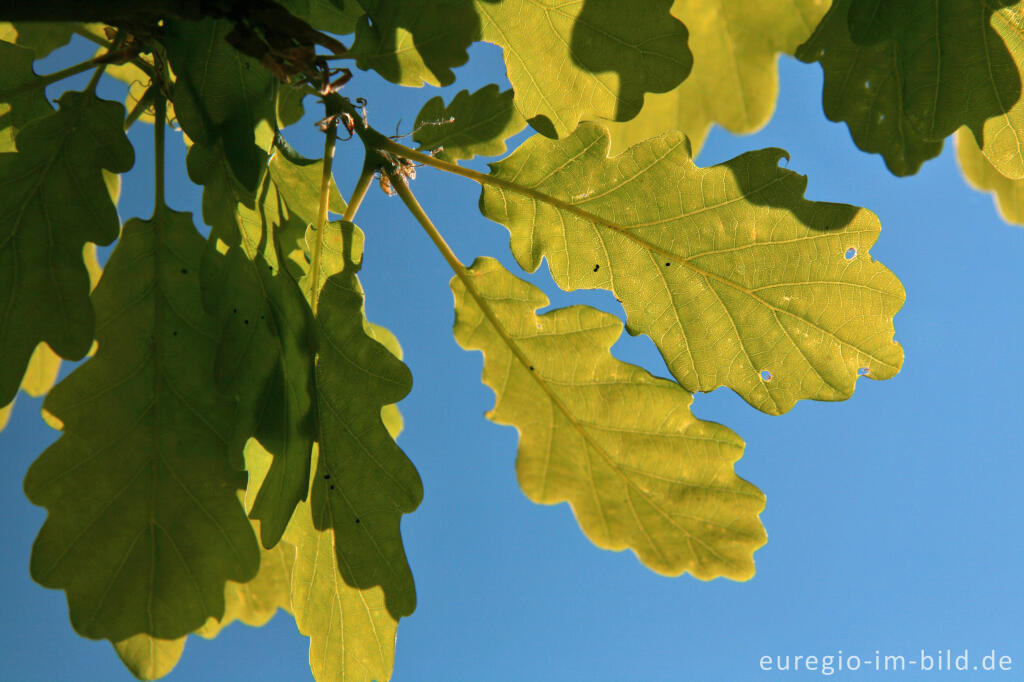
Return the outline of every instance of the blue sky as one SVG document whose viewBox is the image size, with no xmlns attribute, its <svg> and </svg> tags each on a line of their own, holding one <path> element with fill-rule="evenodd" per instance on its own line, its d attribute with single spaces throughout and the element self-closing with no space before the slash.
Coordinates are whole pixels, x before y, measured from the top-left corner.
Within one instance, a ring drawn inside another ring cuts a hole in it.
<svg viewBox="0 0 1024 682">
<path fill-rule="evenodd" d="M 697 162 L 707 166 L 751 149 L 780 146 L 790 153 L 788 167 L 809 177 L 806 197 L 862 205 L 879 215 L 884 229 L 870 254 L 894 271 L 907 289 L 907 303 L 896 319 L 897 337 L 907 352 L 903 371 L 889 382 L 860 381 L 852 399 L 841 403 L 802 402 L 782 418 L 759 414 L 726 388 L 695 398 L 696 415 L 728 425 L 748 443 L 737 472 L 766 491 L 768 544 L 756 553 L 757 575 L 747 583 L 659 577 L 643 567 L 632 553 L 600 551 L 582 536 L 568 506 L 534 506 L 519 490 L 514 473 L 516 432 L 483 419 L 494 394 L 480 383 L 481 355 L 460 350 L 452 338 L 451 271 L 398 201 L 373 190 L 356 219 L 367 235 L 363 278 L 369 317 L 397 333 L 414 376 L 414 392 L 400 404 L 407 425 L 399 443 L 419 469 L 426 489 L 423 505 L 403 521 L 403 534 L 418 588 L 418 611 L 400 624 L 394 680 L 798 680 L 822 678 L 822 672 L 761 672 L 763 655 L 905 655 L 969 649 L 972 667 L 991 651 L 1013 657 L 1013 672 L 953 675 L 958 679 L 1019 679 L 1024 665 L 1024 591 L 1018 585 L 1024 550 L 1020 532 L 1024 364 L 1021 359 L 1024 230 L 1001 222 L 989 197 L 965 186 L 951 145 L 912 178 L 896 179 L 879 158 L 856 150 L 845 125 L 828 122 L 821 111 L 821 68 L 784 58 L 780 63 L 782 93 L 775 116 L 762 132 L 744 138 L 714 128 Z M 7 611 L 0 625 L 5 680 L 131 680 L 108 643 L 80 639 L 69 626 L 64 594 L 35 585 L 28 576 L 29 549 L 45 513 L 26 500 L 20 486 L 30 462 L 57 436 L 39 418 L 40 401 L 20 395 L 9 427 L 0 434 L 0 601 Z M 212 642 L 191 637 L 182 661 L 167 680 L 308 680 L 307 645 L 288 614 L 281 614 L 260 630 L 234 624 Z M 412 189 L 464 263 L 488 254 L 548 292 L 555 306 L 584 302 L 621 315 L 621 309 L 608 291 L 568 295 L 555 288 L 544 266 L 534 275 L 522 274 L 509 254 L 506 229 L 478 216 L 476 184 L 423 168 Z M 344 94 L 367 97 L 371 123 L 383 131 L 408 131 L 423 101 L 504 79 L 498 49 L 477 45 L 453 88 L 401 89 L 359 72 Z M 152 210 L 151 127 L 137 124 L 130 133 L 137 150 L 136 172 L 125 179 L 121 217 L 149 216 Z M 168 204 L 198 213 L 199 189 L 185 179 L 182 147 L 175 142 L 169 153 Z M 664 365 L 648 339 L 626 337 L 613 348 L 617 356 L 665 376 Z M 354 184 L 363 153 L 355 141 L 339 146 L 337 182 L 345 195 Z M 285 133 L 298 150 L 315 157 L 323 144 L 308 118 Z M 79 45 L 69 60 L 47 62 L 46 71 L 76 61 L 90 50 Z M 910 670 L 887 679 L 933 679 L 935 674 Z M 866 667 L 837 679 L 879 678 Z"/>
</svg>

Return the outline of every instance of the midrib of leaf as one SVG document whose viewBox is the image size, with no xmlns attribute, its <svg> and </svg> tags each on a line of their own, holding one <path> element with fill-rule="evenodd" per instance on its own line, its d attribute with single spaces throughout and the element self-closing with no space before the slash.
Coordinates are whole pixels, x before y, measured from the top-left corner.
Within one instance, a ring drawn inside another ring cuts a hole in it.
<svg viewBox="0 0 1024 682">
<path fill-rule="evenodd" d="M 417 220 L 427 232 L 444 257 L 514 357 L 519 361 L 549 399 L 565 417 L 587 445 L 587 456 L 584 460 L 591 489 L 604 526 L 606 536 L 610 534 L 603 504 L 597 491 L 589 454 L 592 450 L 599 454 L 605 465 L 619 477 L 625 486 L 631 514 L 652 548 L 664 559 L 663 551 L 654 542 L 636 511 L 631 495 L 635 492 L 670 525 L 683 533 L 691 544 L 695 540 L 728 565 L 736 565 L 735 561 L 730 560 L 696 537 L 649 497 L 646 492 L 621 470 L 612 456 L 593 439 L 582 424 L 534 368 L 515 340 L 501 323 L 484 297 L 480 294 L 467 270 L 447 244 L 413 196 L 402 178 L 391 175 L 392 185 L 403 199 Z M 716 524 L 684 514 L 678 514 L 699 523 Z M 545 487 L 548 467 L 546 462 L 544 476 Z"/>
<path fill-rule="evenodd" d="M 715 280 L 754 299 L 777 315 L 781 313 L 798 320 L 847 347 L 854 347 L 851 343 L 820 327 L 812 321 L 774 305 L 757 295 L 756 290 L 749 289 L 734 281 L 696 265 L 689 260 L 707 255 L 702 253 L 685 257 L 650 242 L 631 233 L 632 229 L 652 226 L 657 224 L 691 216 L 745 199 L 782 180 L 778 177 L 733 199 L 656 222 L 632 226 L 624 226 L 590 212 L 574 204 L 529 187 L 466 168 L 420 153 L 389 140 L 381 144 L 400 155 L 476 181 L 481 184 L 496 186 L 562 209 L 596 225 L 609 229 L 639 245 L 649 252 L 658 254 L 682 264 L 706 280 Z M 540 184 L 584 154 L 600 140 L 595 140 L 540 180 Z M 881 360 L 864 350 L 856 349 L 865 356 L 884 366 L 894 368 L 892 364 Z M 640 174 L 636 174 L 616 187 L 620 187 L 638 178 Z M 660 279 L 668 285 L 660 268 L 655 269 Z M 765 242 L 764 247 L 774 246 L 774 242 Z M 726 306 L 722 303 L 722 308 L 732 317 Z M 528 165 L 522 164 L 520 171 Z"/>
</svg>

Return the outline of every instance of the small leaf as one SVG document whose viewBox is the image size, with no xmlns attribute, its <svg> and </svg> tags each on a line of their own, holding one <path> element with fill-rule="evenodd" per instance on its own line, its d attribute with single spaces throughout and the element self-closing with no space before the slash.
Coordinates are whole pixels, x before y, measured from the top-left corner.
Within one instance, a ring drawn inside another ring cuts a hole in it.
<svg viewBox="0 0 1024 682">
<path fill-rule="evenodd" d="M 198 145 L 212 147 L 220 142 L 235 177 L 250 191 L 254 191 L 262 175 L 276 122 L 275 101 L 276 82 L 268 70 L 230 45 L 225 38 L 234 25 L 230 21 L 205 19 L 199 22 L 187 22 L 169 19 L 165 23 L 162 41 L 176 78 L 172 94 L 177 118 L 185 133 Z"/>
<path fill-rule="evenodd" d="M 685 136 L 676 132 L 646 141 L 610 159 L 608 132 L 593 124 L 582 124 L 573 136 L 557 142 L 535 135 L 506 159 L 491 165 L 496 184 L 485 183 L 480 205 L 483 214 L 510 229 L 512 251 L 522 268 L 534 272 L 546 256 L 554 281 L 565 290 L 600 288 L 612 290 L 625 306 L 630 334 L 645 333 L 654 340 L 674 377 L 689 391 L 708 391 L 726 385 L 760 410 L 774 414 L 785 413 L 800 399 L 839 400 L 850 396 L 861 368 L 869 368 L 872 379 L 893 377 L 902 363 L 902 349 L 893 340 L 893 317 L 904 301 L 904 290 L 892 273 L 867 255 L 880 230 L 878 219 L 868 211 L 846 205 L 807 201 L 802 197 L 807 179 L 777 165 L 786 153 L 775 148 L 752 152 L 715 167 L 699 168 L 692 162 Z"/>
<path fill-rule="evenodd" d="M 777 59 L 779 53 L 792 54 L 809 36 L 828 8 L 829 0 L 797 0 L 785 3 L 767 2 L 739 3 L 726 0 L 676 0 L 672 7 L 672 15 L 682 21 L 690 33 L 688 45 L 693 54 L 694 68 L 685 81 L 668 93 L 647 95 L 640 113 L 633 120 L 610 125 L 614 154 L 636 143 L 668 130 L 680 130 L 686 133 L 696 156 L 711 125 L 716 123 L 735 134 L 755 132 L 771 118 L 778 91 Z"/>
<path fill-rule="evenodd" d="M 204 246 L 188 215 L 162 208 L 153 219 L 128 221 L 95 292 L 98 352 L 50 392 L 43 406 L 64 423 L 64 434 L 31 465 L 24 486 L 31 502 L 48 508 L 48 516 L 33 546 L 31 574 L 40 584 L 66 590 L 72 624 L 82 636 L 120 641 L 143 632 L 161 639 L 175 639 L 201 626 L 209 618 L 223 616 L 225 581 L 247 581 L 257 573 L 259 548 L 235 491 L 246 487 L 241 452 L 231 447 L 235 402 L 220 393 L 212 379 L 218 329 L 199 304 L 198 266 Z"/>
<path fill-rule="evenodd" d="M 470 159 L 477 155 L 492 156 L 503 154 L 506 150 L 505 141 L 525 128 L 526 122 L 514 107 L 512 90 L 500 92 L 498 85 L 490 84 L 471 94 L 465 90 L 459 92 L 446 108 L 440 96 L 433 98 L 426 103 L 417 116 L 414 128 L 413 139 L 425 150 L 441 150 L 436 157 L 453 162 L 463 159 Z"/>
<path fill-rule="evenodd" d="M 641 368 L 618 361 L 609 350 L 621 333 L 623 324 L 615 316 L 581 305 L 537 315 L 536 310 L 550 303 L 540 290 L 510 274 L 494 259 L 479 258 L 469 271 L 473 285 L 490 308 L 497 323 L 489 319 L 458 277 L 452 280 L 456 309 L 455 338 L 465 349 L 484 351 L 484 382 L 497 392 L 496 406 L 487 417 L 498 423 L 516 426 L 521 436 L 516 472 L 523 490 L 535 503 L 550 504 L 569 501 L 583 530 L 597 546 L 607 549 L 631 548 L 646 565 L 660 573 L 675 576 L 687 570 L 703 581 L 721 576 L 746 581 L 754 574 L 753 554 L 767 539 L 757 515 L 764 509 L 764 494 L 734 474 L 733 465 L 742 455 L 743 441 L 724 426 L 695 419 L 689 409 L 693 396 L 671 381 L 654 377 Z"/>
<path fill-rule="evenodd" d="M 89 297 L 89 276 L 82 259 L 82 249 L 88 241 L 104 245 L 118 237 L 119 219 L 103 178 L 102 169 L 118 172 L 130 170 L 134 160 L 133 150 L 121 127 L 124 114 L 122 105 L 98 99 L 93 94 L 68 92 L 60 98 L 58 111 L 32 121 L 19 131 L 17 138 L 18 153 L 0 154 L 0 181 L 5 189 L 0 195 L 0 292 L 0 300 L 6 301 L 0 324 L 0 405 L 13 399 L 32 351 L 43 340 L 59 355 L 69 359 L 81 359 L 92 345 L 94 319 Z"/>
<path fill-rule="evenodd" d="M 372 69 L 391 82 L 406 86 L 421 87 L 424 83 L 435 86 L 448 85 L 456 78 L 451 68 L 464 64 L 469 59 L 466 51 L 472 41 L 479 38 L 479 21 L 471 0 L 358 0 L 367 13 L 356 25 L 355 39 L 348 53 L 360 69 Z"/>
<path fill-rule="evenodd" d="M 571 134 L 581 119 L 598 117 L 618 121 L 631 120 L 642 108 L 645 93 L 667 92 L 677 86 L 689 73 L 693 59 L 687 47 L 687 28 L 669 13 L 671 0 L 639 0 L 632 2 L 611 2 L 547 0 L 505 0 L 497 4 L 481 0 L 474 2 L 480 15 L 482 39 L 502 47 L 508 76 L 515 94 L 515 106 L 537 131 L 554 138 Z"/>
<path fill-rule="evenodd" d="M 32 67 L 34 56 L 31 50 L 6 42 L 0 41 L 0 60 L 5 66 L 0 72 L 0 152 L 15 152 L 14 140 L 17 131 L 33 120 L 45 116 L 53 111 L 46 97 L 44 88 L 40 83 L 41 79 L 35 74 Z"/>
<path fill-rule="evenodd" d="M 142 680 L 155 680 L 167 675 L 178 663 L 184 651 L 186 637 L 171 639 L 159 639 L 145 633 L 139 633 L 112 644 L 122 662 L 135 677 Z"/>
<path fill-rule="evenodd" d="M 970 186 L 980 191 L 991 193 L 1000 215 L 1006 222 L 1018 225 L 1024 225 L 1024 179 L 1014 180 L 1003 176 L 982 154 L 969 130 L 962 128 L 957 132 L 955 140 L 958 161 L 965 178 Z"/>
</svg>

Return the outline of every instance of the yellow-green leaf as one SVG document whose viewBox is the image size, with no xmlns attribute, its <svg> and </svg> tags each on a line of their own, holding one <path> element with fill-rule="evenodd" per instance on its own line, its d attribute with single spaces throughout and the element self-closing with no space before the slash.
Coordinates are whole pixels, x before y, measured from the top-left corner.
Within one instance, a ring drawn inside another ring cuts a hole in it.
<svg viewBox="0 0 1024 682">
<path fill-rule="evenodd" d="M 400 535 L 401 515 L 414 511 L 422 498 L 422 486 L 417 470 L 394 441 L 382 419 L 382 407 L 399 401 L 411 390 L 412 380 L 408 368 L 391 352 L 368 333 L 363 308 L 363 292 L 356 274 L 361 264 L 363 235 L 353 223 L 337 221 L 324 225 L 316 321 L 317 348 L 316 379 L 319 430 L 317 441 L 319 445 L 308 510 L 317 531 L 333 531 L 333 539 L 315 541 L 333 543 L 338 570 L 347 585 L 363 590 L 381 586 L 389 615 L 394 618 L 409 615 L 415 608 L 415 589 Z M 304 291 L 313 289 L 313 268 L 302 282 Z M 308 634 L 309 630 L 303 625 L 296 606 L 301 629 Z M 318 237 L 311 228 L 310 241 Z"/>
<path fill-rule="evenodd" d="M 509 80 L 515 93 L 515 106 L 536 130 L 552 138 L 570 134 L 582 119 L 602 118 L 621 122 L 633 118 L 642 108 L 645 93 L 667 92 L 679 84 L 689 74 L 693 59 L 687 46 L 687 29 L 669 13 L 672 0 L 636 0 L 632 2 L 600 2 L 577 0 L 504 0 L 499 3 L 474 0 L 480 18 L 482 39 L 502 47 Z"/>
<path fill-rule="evenodd" d="M 34 348 L 44 340 L 59 356 L 78 360 L 89 350 L 93 339 L 94 315 L 89 299 L 89 276 L 81 254 L 86 243 L 108 244 L 118 236 L 119 220 L 101 170 L 120 172 L 130 169 L 134 161 L 133 149 L 122 129 L 124 111 L 120 104 L 101 100 L 90 93 L 67 92 L 60 98 L 58 110 L 28 123 L 17 133 L 17 153 L 0 153 L 0 217 L 0 299 L 6 301 L 0 327 L 0 406 L 12 400 Z"/>
<path fill-rule="evenodd" d="M 710 391 L 726 385 L 758 409 L 775 414 L 786 412 L 800 399 L 837 400 L 851 396 L 858 374 L 881 380 L 895 375 L 902 362 L 902 348 L 893 341 L 893 318 L 905 297 L 898 279 L 867 253 L 880 232 L 878 218 L 864 208 L 804 200 L 806 178 L 777 165 L 786 154 L 777 148 L 751 152 L 720 165 L 700 169 L 692 161 L 684 134 L 670 133 L 635 146 L 610 159 L 608 132 L 595 124 L 582 124 L 572 136 L 556 142 L 535 135 L 506 159 L 491 165 L 494 182 L 485 184 L 480 206 L 485 216 L 509 228 L 513 254 L 524 269 L 533 272 L 546 257 L 555 282 L 565 290 L 602 288 L 614 291 L 626 310 L 629 333 L 645 333 L 654 340 L 674 377 L 689 391 Z"/>
<path fill-rule="evenodd" d="M 795 0 L 791 2 L 737 2 L 733 0 L 675 0 L 671 14 L 684 23 L 689 33 L 689 47 L 693 54 L 693 69 L 685 81 L 669 93 L 647 95 L 640 113 L 633 120 L 610 125 L 615 154 L 638 142 L 669 130 L 680 130 L 687 133 L 696 156 L 711 125 L 715 123 L 736 134 L 753 132 L 763 126 L 772 115 L 778 91 L 777 59 L 780 52 L 790 54 L 809 37 L 830 4 L 830 0 Z"/>
<path fill-rule="evenodd" d="M 464 348 L 484 351 L 483 381 L 497 393 L 496 406 L 487 416 L 495 422 L 517 427 L 521 437 L 516 467 L 520 484 L 529 498 L 543 505 L 569 501 L 584 532 L 599 547 L 616 550 L 631 548 L 646 565 L 660 573 L 674 576 L 686 571 L 703 580 L 722 576 L 737 580 L 748 580 L 754 573 L 753 553 L 767 541 L 758 516 L 764 507 L 764 494 L 735 474 L 733 464 L 742 456 L 743 441 L 726 427 L 694 418 L 689 409 L 693 396 L 674 382 L 651 376 L 646 370 L 614 359 L 609 349 L 622 333 L 622 322 L 614 316 L 582 305 L 535 314 L 550 302 L 540 290 L 508 273 L 496 260 L 481 257 L 469 271 L 472 286 L 490 309 L 491 319 L 459 278 L 452 279 L 456 310 L 455 337 Z"/>
<path fill-rule="evenodd" d="M 440 96 L 431 99 L 423 107 L 417 116 L 414 128 L 413 138 L 421 148 L 429 151 L 438 150 L 435 155 L 439 158 L 453 162 L 463 159 L 470 159 L 477 155 L 496 156 L 506 152 L 505 140 L 526 128 L 526 122 L 514 107 L 512 90 L 499 91 L 498 85 L 490 84 L 471 94 L 465 90 L 459 92 L 447 107 Z"/>
<path fill-rule="evenodd" d="M 1006 177 L 993 167 L 978 147 L 974 138 L 967 129 L 962 129 L 957 132 L 955 140 L 958 161 L 965 178 L 970 186 L 980 191 L 992 193 L 994 201 L 1001 217 L 1010 224 L 1024 225 L 1024 179 L 1014 180 Z"/>
<path fill-rule="evenodd" d="M 164 640 L 177 638 L 224 614 L 224 584 L 229 580 L 246 582 L 257 573 L 259 548 L 236 491 L 245 487 L 242 453 L 230 446 L 236 404 L 218 390 L 212 375 L 219 328 L 201 309 L 198 273 L 203 244 L 188 215 L 161 208 L 151 221 L 129 220 L 95 292 L 98 352 L 50 391 L 43 406 L 64 423 L 64 434 L 29 467 L 24 490 L 33 503 L 46 507 L 49 513 L 32 549 L 31 574 L 40 584 L 67 591 L 71 623 L 83 636 L 120 641 L 144 632 Z"/>
</svg>

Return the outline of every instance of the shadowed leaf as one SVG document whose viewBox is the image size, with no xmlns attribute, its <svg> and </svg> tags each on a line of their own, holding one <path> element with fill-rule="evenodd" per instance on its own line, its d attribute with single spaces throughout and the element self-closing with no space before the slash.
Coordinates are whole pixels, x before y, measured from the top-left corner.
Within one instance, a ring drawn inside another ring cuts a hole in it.
<svg viewBox="0 0 1024 682">
<path fill-rule="evenodd" d="M 470 159 L 477 155 L 496 156 L 506 152 L 505 140 L 526 128 L 526 122 L 513 106 L 513 93 L 510 89 L 500 93 L 498 85 L 490 84 L 471 94 L 465 90 L 459 92 L 446 108 L 440 96 L 433 98 L 426 103 L 417 116 L 414 128 L 413 138 L 423 150 L 441 150 L 435 155 L 439 158 L 453 162 L 463 159 Z"/>
<path fill-rule="evenodd" d="M 507 0 L 494 4 L 478 0 L 475 4 L 480 16 L 482 40 L 502 46 L 508 77 L 514 91 L 516 107 L 535 129 L 550 137 L 569 135 L 582 119 L 596 117 L 620 121 L 630 120 L 641 110 L 646 92 L 667 92 L 679 84 L 689 73 L 693 59 L 687 46 L 687 29 L 669 13 L 671 0 L 641 0 L 625 3 L 596 0 Z"/>
<path fill-rule="evenodd" d="M 786 153 L 777 149 L 758 150 L 711 168 L 695 167 L 682 133 L 663 134 L 609 159 L 607 131 L 593 124 L 582 124 L 573 136 L 556 142 L 535 135 L 506 159 L 491 165 L 493 177 L 506 188 L 485 184 L 480 206 L 484 215 L 510 229 L 512 251 L 524 270 L 535 271 L 545 256 L 557 285 L 566 290 L 602 288 L 614 291 L 626 310 L 629 333 L 645 333 L 654 340 L 674 377 L 689 391 L 708 391 L 726 385 L 760 410 L 775 414 L 786 412 L 800 399 L 837 400 L 849 397 L 859 373 L 881 380 L 895 375 L 902 362 L 902 348 L 893 341 L 893 316 L 905 300 L 902 287 L 892 273 L 867 255 L 880 230 L 877 218 L 865 209 L 803 199 L 806 178 L 777 166 Z"/>
<path fill-rule="evenodd" d="M 221 322 L 223 330 L 215 368 L 218 384 L 240 400 L 240 416 L 235 439 L 240 445 L 253 435 L 276 457 L 251 513 L 260 522 L 263 546 L 272 548 L 281 537 L 294 508 L 308 490 L 309 460 L 315 429 L 313 373 L 312 317 L 296 281 L 279 260 L 278 231 L 284 220 L 284 202 L 270 173 L 265 170 L 255 197 L 236 180 L 219 142 L 215 147 L 193 146 L 188 155 L 189 174 L 203 185 L 203 215 L 213 229 L 202 267 L 203 296 L 206 309 Z M 229 247 L 223 256 L 216 247 L 218 243 Z"/>
<path fill-rule="evenodd" d="M 86 243 L 108 244 L 118 236 L 119 220 L 101 169 L 119 172 L 130 170 L 134 160 L 133 150 L 121 128 L 124 112 L 120 104 L 101 100 L 91 94 L 67 92 L 59 100 L 59 110 L 26 124 L 17 134 L 18 153 L 0 154 L 0 284 L 0 358 L 0 406 L 12 400 L 33 350 L 43 340 L 60 356 L 79 360 L 92 346 L 94 318 L 89 298 L 89 276 L 81 254 Z"/>
<path fill-rule="evenodd" d="M 242 186 L 251 191 L 255 190 L 266 163 L 266 151 L 270 149 L 276 117 L 275 104 L 276 81 L 267 69 L 237 50 L 224 39 L 234 26 L 230 21 L 205 19 L 199 22 L 186 22 L 168 19 L 165 23 L 163 42 L 176 77 L 172 93 L 177 118 L 184 131 L 197 145 L 213 147 L 220 143 L 232 171 Z"/>
<path fill-rule="evenodd" d="M 829 6 L 829 0 L 796 0 L 792 2 L 736 2 L 729 0 L 675 0 L 671 14 L 684 23 L 689 33 L 689 47 L 693 54 L 694 69 L 680 85 L 668 93 L 647 95 L 640 113 L 630 121 L 610 125 L 614 153 L 668 130 L 680 130 L 686 133 L 696 156 L 710 127 L 715 123 L 736 134 L 755 132 L 771 118 L 778 91 L 777 59 L 779 53 L 793 53 L 810 35 Z"/>
<path fill-rule="evenodd" d="M 119 641 L 141 633 L 172 640 L 200 627 L 209 618 L 223 616 L 225 581 L 247 581 L 256 574 L 259 558 L 257 542 L 235 491 L 246 486 L 241 451 L 230 447 L 236 404 L 217 390 L 212 373 L 219 330 L 199 305 L 198 267 L 204 244 L 187 215 L 162 208 L 152 221 L 129 220 L 94 294 L 99 352 L 51 390 L 43 406 L 64 423 L 64 434 L 31 465 L 24 486 L 30 501 L 48 508 L 48 515 L 33 547 L 31 573 L 38 583 L 67 591 L 72 625 L 84 636 Z"/>
<path fill-rule="evenodd" d="M 497 392 L 496 406 L 487 417 L 498 423 L 516 426 L 521 436 L 516 472 L 523 490 L 533 501 L 549 505 L 568 500 L 584 532 L 599 547 L 616 550 L 631 548 L 648 567 L 672 576 L 687 571 L 704 580 L 722 576 L 744 581 L 754 574 L 753 554 L 767 539 L 757 515 L 764 509 L 764 494 L 734 474 L 733 465 L 742 455 L 743 441 L 724 426 L 696 419 L 688 410 L 693 396 L 671 381 L 657 378 L 640 368 L 616 360 L 609 349 L 622 332 L 622 322 L 614 316 L 582 305 L 537 315 L 535 311 L 550 302 L 539 289 L 511 275 L 496 260 L 480 257 L 469 271 L 473 284 L 493 312 L 496 321 L 489 319 L 458 277 L 452 280 L 456 311 L 455 338 L 466 349 L 484 351 L 484 382 Z"/>
<path fill-rule="evenodd" d="M 472 0 L 358 0 L 367 13 L 356 25 L 354 41 L 348 53 L 361 69 L 372 69 L 391 82 L 407 86 L 420 87 L 424 84 L 438 86 L 451 84 L 455 78 L 452 68 L 463 64 L 469 59 L 466 51 L 472 41 L 479 39 L 479 20 L 474 9 Z"/>
<path fill-rule="evenodd" d="M 77 24 L 65 22 L 0 22 L 0 40 L 15 43 L 32 51 L 35 59 L 41 59 L 69 42 Z"/>
<path fill-rule="evenodd" d="M 808 42 L 796 54 L 804 62 L 820 61 L 825 73 L 824 106 L 830 120 L 846 120 L 856 143 L 864 151 L 881 153 L 891 171 L 898 175 L 914 174 L 924 161 L 939 154 L 942 140 L 964 125 L 969 127 L 990 161 L 1005 175 L 1024 178 L 1024 156 L 1021 151 L 1024 110 L 1021 96 L 1021 71 L 1024 66 L 1024 16 L 1020 7 L 1006 7 L 1008 0 L 954 0 L 938 3 L 922 0 L 900 3 L 887 3 L 876 0 L 837 0 Z"/>
<path fill-rule="evenodd" d="M 319 447 L 308 510 L 317 531 L 332 531 L 338 570 L 345 583 L 363 591 L 381 585 L 388 612 L 395 618 L 411 614 L 415 607 L 415 590 L 400 535 L 401 516 L 416 509 L 422 497 L 422 485 L 415 468 L 394 441 L 382 420 L 382 407 L 400 401 L 411 389 L 411 376 L 403 363 L 368 333 L 363 310 L 363 293 L 356 274 L 361 263 L 363 235 L 353 223 L 329 222 L 323 233 L 319 297 L 316 318 L 317 349 L 316 377 L 319 423 Z M 304 292 L 311 288 L 311 271 L 302 282 Z M 317 237 L 310 229 L 310 241 Z"/>
<path fill-rule="evenodd" d="M 14 138 L 18 130 L 31 121 L 51 113 L 53 110 L 47 99 L 39 77 L 35 74 L 32 67 L 34 56 L 31 50 L 6 42 L 0 41 L 0 60 L 5 66 L 0 72 L 0 152 L 15 152 Z"/>
</svg>

